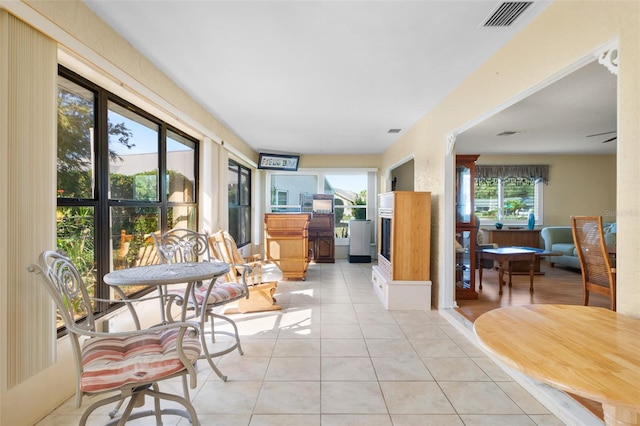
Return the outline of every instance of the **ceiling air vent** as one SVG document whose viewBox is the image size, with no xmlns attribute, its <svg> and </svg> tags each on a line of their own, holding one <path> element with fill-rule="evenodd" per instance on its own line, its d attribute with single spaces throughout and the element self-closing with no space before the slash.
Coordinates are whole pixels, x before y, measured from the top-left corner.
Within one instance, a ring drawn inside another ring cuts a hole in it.
<svg viewBox="0 0 640 426">
<path fill-rule="evenodd" d="M 497 134 L 495 135 L 498 136 L 511 136 L 516 135 L 522 132 L 518 131 L 504 131 Z"/>
<path fill-rule="evenodd" d="M 396 128 L 392 128 L 390 129 L 389 129 L 387 133 L 391 134 L 396 133 L 400 133 L 401 131 L 401 129 Z"/>
<path fill-rule="evenodd" d="M 503 27 L 511 25 L 533 2 L 503 2 L 491 16 L 486 21 L 483 26 L 488 27 Z"/>
</svg>

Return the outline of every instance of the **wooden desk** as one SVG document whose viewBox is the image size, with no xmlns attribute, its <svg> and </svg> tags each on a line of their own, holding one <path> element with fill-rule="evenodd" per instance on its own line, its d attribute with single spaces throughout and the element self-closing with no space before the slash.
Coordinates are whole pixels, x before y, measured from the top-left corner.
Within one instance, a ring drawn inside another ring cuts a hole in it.
<svg viewBox="0 0 640 426">
<path fill-rule="evenodd" d="M 265 236 L 266 258 L 276 264 L 282 272 L 285 279 L 300 279 L 305 280 L 307 270 L 310 260 L 309 252 L 308 227 L 311 220 L 311 213 L 265 213 L 264 217 L 265 227 Z"/>
<path fill-rule="evenodd" d="M 496 260 L 499 264 L 499 274 L 498 278 L 499 284 L 499 295 L 503 294 L 502 288 L 504 281 L 504 271 L 508 269 L 509 279 L 508 286 L 512 287 L 512 263 L 518 261 L 526 261 L 529 265 L 530 287 L 530 292 L 533 293 L 533 285 L 535 262 L 537 256 L 535 251 L 521 248 L 509 247 L 503 247 L 495 249 L 484 249 L 479 252 L 479 264 L 482 264 L 483 259 Z M 483 268 L 479 267 L 479 289 L 482 290 L 482 284 Z"/>
<path fill-rule="evenodd" d="M 474 330 L 482 346 L 488 350 L 507 365 L 525 374 L 562 390 L 603 403 L 605 425 L 640 425 L 640 319 L 622 315 L 604 308 L 566 305 L 529 305 L 508 307 L 492 310 L 482 315 L 474 322 Z"/>
</svg>

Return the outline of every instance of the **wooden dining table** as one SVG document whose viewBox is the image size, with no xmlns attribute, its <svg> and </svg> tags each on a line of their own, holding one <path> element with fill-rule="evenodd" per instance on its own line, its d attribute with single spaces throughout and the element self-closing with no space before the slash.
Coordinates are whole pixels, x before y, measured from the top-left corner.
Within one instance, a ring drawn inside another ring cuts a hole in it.
<svg viewBox="0 0 640 426">
<path fill-rule="evenodd" d="M 640 425 L 640 319 L 620 314 L 604 308 L 586 306 L 541 304 L 537 305 L 515 306 L 496 309 L 482 315 L 474 322 L 474 329 L 480 344 L 507 365 L 531 377 L 564 391 L 602 403 L 605 425 Z"/>
</svg>

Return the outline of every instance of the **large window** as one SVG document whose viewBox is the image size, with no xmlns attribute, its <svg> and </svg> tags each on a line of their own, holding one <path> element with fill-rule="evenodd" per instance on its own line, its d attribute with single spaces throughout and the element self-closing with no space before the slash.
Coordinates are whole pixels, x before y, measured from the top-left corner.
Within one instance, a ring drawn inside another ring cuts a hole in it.
<svg viewBox="0 0 640 426">
<path fill-rule="evenodd" d="M 238 247 L 248 244 L 251 240 L 251 170 L 232 160 L 229 160 L 228 169 L 228 212 L 229 232 L 234 238 Z"/>
<path fill-rule="evenodd" d="M 60 66 L 58 90 L 57 235 L 57 246 L 68 254 L 83 276 L 91 295 L 104 299 L 113 298 L 113 294 L 101 279 L 110 270 L 137 266 L 141 262 L 138 255 L 150 242 L 150 233 L 176 227 L 196 228 L 197 141 L 132 105 Z M 101 315 L 115 306 L 102 301 L 94 307 L 97 314 Z M 127 289 L 132 296 L 140 289 Z"/>
<path fill-rule="evenodd" d="M 367 207 L 368 177 L 367 173 L 350 173 L 348 174 L 328 173 L 324 175 L 324 194 L 334 194 L 335 228 L 335 237 L 338 239 L 347 239 L 349 236 L 349 220 L 354 219 L 367 219 Z"/>
<path fill-rule="evenodd" d="M 318 183 L 320 178 L 315 174 L 287 172 L 280 173 L 274 172 L 270 178 L 270 212 L 301 212 L 301 196 L 305 194 L 319 193 Z"/>
<path fill-rule="evenodd" d="M 474 205 L 476 214 L 482 225 L 487 225 L 500 222 L 506 225 L 527 226 L 529 214 L 534 213 L 537 226 L 542 225 L 543 187 L 547 180 L 548 166 L 481 166 L 476 166 L 475 195 Z"/>
<path fill-rule="evenodd" d="M 270 172 L 268 176 L 270 196 L 269 212 L 300 212 L 302 203 L 301 195 L 316 194 L 329 194 L 334 196 L 335 230 L 336 244 L 348 244 L 348 224 L 350 219 L 368 219 L 368 209 L 375 205 L 375 172 L 365 170 L 335 171 L 330 170 L 322 171 L 303 170 L 296 172 Z"/>
</svg>

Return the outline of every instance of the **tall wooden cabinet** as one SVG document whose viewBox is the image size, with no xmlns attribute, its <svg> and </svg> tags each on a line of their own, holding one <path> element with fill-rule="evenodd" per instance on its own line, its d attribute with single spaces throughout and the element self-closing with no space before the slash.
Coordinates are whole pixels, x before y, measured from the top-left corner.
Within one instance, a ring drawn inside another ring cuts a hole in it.
<svg viewBox="0 0 640 426">
<path fill-rule="evenodd" d="M 306 279 L 306 274 L 309 262 L 309 249 L 308 228 L 311 217 L 311 213 L 265 213 L 265 235 L 266 257 L 277 265 L 283 273 L 283 278 L 302 279 Z"/>
<path fill-rule="evenodd" d="M 395 191 L 379 195 L 379 202 L 377 256 L 378 264 L 372 268 L 372 279 L 374 289 L 387 309 L 430 309 L 431 303 L 430 259 L 431 225 L 431 192 Z"/>
<path fill-rule="evenodd" d="M 335 250 L 334 225 L 335 218 L 334 213 L 313 213 L 308 229 L 309 235 L 309 247 L 312 260 L 317 263 L 335 263 L 335 258 L 334 252 Z"/>
<path fill-rule="evenodd" d="M 476 257 L 477 233 L 474 202 L 475 170 L 475 164 L 479 155 L 457 155 L 456 160 L 456 204 L 455 208 L 456 216 L 456 241 L 455 248 L 456 256 L 455 275 L 456 299 L 478 299 L 478 294 L 475 288 Z"/>
</svg>

